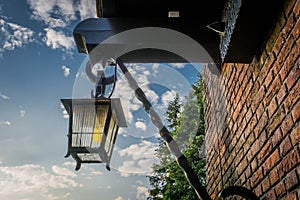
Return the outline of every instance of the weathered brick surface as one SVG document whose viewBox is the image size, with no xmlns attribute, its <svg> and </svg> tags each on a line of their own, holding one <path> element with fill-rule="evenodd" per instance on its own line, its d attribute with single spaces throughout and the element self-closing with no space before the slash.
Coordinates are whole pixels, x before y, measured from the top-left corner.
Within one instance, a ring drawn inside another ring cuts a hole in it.
<svg viewBox="0 0 300 200">
<path fill-rule="evenodd" d="M 227 63 L 223 64 L 220 78 L 211 76 L 208 69 L 204 69 L 205 93 L 206 134 L 207 161 L 207 188 L 212 197 L 216 198 L 221 189 L 230 185 L 242 185 L 252 190 L 262 199 L 294 199 L 300 200 L 300 108 L 300 27 L 300 0 L 288 0 L 274 28 L 266 42 L 261 55 L 254 58 L 251 64 Z M 219 111 L 215 112 L 217 107 Z"/>
</svg>

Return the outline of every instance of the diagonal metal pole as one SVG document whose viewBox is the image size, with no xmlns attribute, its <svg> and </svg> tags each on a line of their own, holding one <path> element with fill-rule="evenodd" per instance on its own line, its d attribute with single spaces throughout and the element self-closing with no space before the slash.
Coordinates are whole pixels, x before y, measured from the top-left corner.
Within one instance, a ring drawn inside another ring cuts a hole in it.
<svg viewBox="0 0 300 200">
<path fill-rule="evenodd" d="M 124 74 L 130 86 L 135 92 L 136 97 L 142 102 L 145 110 L 150 116 L 152 123 L 160 130 L 159 132 L 161 136 L 164 140 L 169 150 L 176 158 L 177 163 L 181 168 L 190 184 L 194 189 L 199 199 L 206 200 L 211 200 L 211 199 L 205 187 L 202 186 L 196 173 L 194 172 L 187 159 L 181 152 L 176 142 L 172 137 L 170 133 L 167 128 L 163 125 L 162 121 L 148 100 L 145 94 L 131 75 L 127 68 L 122 61 L 117 59 L 116 63 L 120 68 Z"/>
</svg>

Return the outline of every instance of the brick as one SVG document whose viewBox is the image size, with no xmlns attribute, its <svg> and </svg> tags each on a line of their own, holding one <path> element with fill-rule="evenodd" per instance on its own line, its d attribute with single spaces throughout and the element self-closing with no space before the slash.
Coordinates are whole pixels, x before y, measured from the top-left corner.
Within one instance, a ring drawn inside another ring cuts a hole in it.
<svg viewBox="0 0 300 200">
<path fill-rule="evenodd" d="M 292 145 L 290 141 L 290 138 L 287 136 L 281 143 L 279 147 L 280 152 L 280 156 L 282 157 L 286 155 L 286 153 L 292 149 Z"/>
<path fill-rule="evenodd" d="M 270 67 L 273 62 L 274 62 L 274 56 L 272 56 L 273 59 L 265 57 L 267 58 L 267 59 L 263 61 L 261 61 L 263 65 L 261 66 L 263 66 L 261 70 L 260 69 L 260 73 L 257 81 L 259 82 L 259 85 L 262 85 L 270 70 Z M 265 58 L 260 58 L 263 59 Z"/>
<path fill-rule="evenodd" d="M 252 109 L 248 109 L 245 117 L 246 119 L 247 124 L 250 120 L 253 114 L 251 110 Z"/>
<path fill-rule="evenodd" d="M 281 129 L 279 128 L 277 129 L 276 130 L 272 136 L 271 139 L 273 147 L 274 148 L 276 148 L 279 143 L 283 138 L 281 131 Z"/>
<path fill-rule="evenodd" d="M 260 73 L 260 69 L 257 63 L 254 63 L 250 65 L 253 66 L 253 70 L 252 77 L 253 81 L 256 82 L 258 78 Z"/>
<path fill-rule="evenodd" d="M 256 171 L 257 167 L 258 167 L 257 162 L 257 160 L 256 159 L 252 159 L 254 160 L 250 163 L 251 167 L 251 168 L 253 172 Z"/>
<path fill-rule="evenodd" d="M 300 143 L 300 133 L 299 135 L 300 131 L 300 123 L 298 123 L 294 129 L 292 131 L 290 135 L 292 145 L 294 146 L 298 143 Z"/>
<path fill-rule="evenodd" d="M 287 1 L 284 6 L 284 12 L 287 17 L 288 17 L 293 9 L 295 2 L 295 0 L 289 0 L 291 1 Z"/>
<path fill-rule="evenodd" d="M 263 51 L 261 54 L 259 61 L 257 64 L 260 66 L 258 67 L 262 67 L 265 63 L 268 57 L 268 55 L 266 51 Z M 268 70 L 267 68 L 266 70 Z"/>
<path fill-rule="evenodd" d="M 294 41 L 293 38 L 288 38 L 288 39 L 284 44 L 277 58 L 276 62 L 280 63 L 278 64 L 280 65 L 284 65 L 282 64 L 286 65 L 286 62 L 284 62 L 289 55 L 290 57 L 291 50 L 293 46 Z"/>
<path fill-rule="evenodd" d="M 287 113 L 291 110 L 292 110 L 293 105 L 296 103 L 299 98 L 300 90 L 300 84 L 296 84 L 293 88 L 289 93 L 289 94 L 286 98 L 284 102 L 284 107 Z"/>
<path fill-rule="evenodd" d="M 249 181 L 250 179 L 250 184 L 253 189 L 260 181 L 262 177 L 262 168 L 257 168 L 259 169 L 255 172 L 254 173 L 250 178 Z"/>
<path fill-rule="evenodd" d="M 258 120 L 257 119 L 255 115 L 253 115 L 253 118 L 252 116 L 251 120 L 248 125 L 248 129 L 253 130 L 255 126 L 256 125 Z"/>
<path fill-rule="evenodd" d="M 299 82 L 300 72 L 300 68 L 296 66 L 291 70 L 291 71 L 286 79 L 286 82 L 285 80 L 288 90 L 290 90 L 295 83 L 298 82 Z"/>
<path fill-rule="evenodd" d="M 268 89 L 266 94 L 265 97 L 264 102 L 264 106 L 267 107 L 272 99 L 273 99 L 275 95 L 279 90 L 282 84 L 280 80 L 279 76 L 276 76 L 271 85 Z"/>
<path fill-rule="evenodd" d="M 291 31 L 295 24 L 295 20 L 294 19 L 293 14 L 290 16 L 289 16 L 284 27 L 283 26 L 282 32 L 284 33 L 284 37 L 287 38 L 289 35 Z"/>
<path fill-rule="evenodd" d="M 292 35 L 296 40 L 299 36 L 300 32 L 300 19 L 299 17 L 292 31 Z"/>
<path fill-rule="evenodd" d="M 299 19 L 300 9 L 300 2 L 298 1 L 297 1 L 293 9 L 293 14 L 294 12 L 295 17 Z"/>
<path fill-rule="evenodd" d="M 276 195 L 274 190 L 270 190 L 265 196 L 265 199 L 268 200 L 272 200 L 276 199 Z"/>
<path fill-rule="evenodd" d="M 282 198 L 285 193 L 286 193 L 285 186 L 283 182 L 279 182 L 275 187 L 275 189 L 274 187 L 275 191 L 277 199 L 278 199 Z"/>
<path fill-rule="evenodd" d="M 237 168 L 238 174 L 239 175 L 241 175 L 245 170 L 248 165 L 247 159 L 244 157 L 244 158 L 240 163 Z"/>
<path fill-rule="evenodd" d="M 280 158 L 280 156 L 277 150 L 276 150 L 269 156 L 271 157 L 268 157 L 263 166 L 264 170 L 264 174 L 266 174 L 279 162 Z"/>
<path fill-rule="evenodd" d="M 262 190 L 264 194 L 270 187 L 270 182 L 269 177 L 267 177 L 262 181 L 261 186 L 262 184 Z"/>
<path fill-rule="evenodd" d="M 276 60 L 273 65 L 272 71 L 273 70 L 275 76 L 278 75 L 282 67 L 282 65 L 279 65 L 279 64 Z"/>
<path fill-rule="evenodd" d="M 273 75 L 272 71 L 270 71 L 265 79 L 265 82 L 264 83 L 266 87 L 268 87 L 274 78 Z"/>
<path fill-rule="evenodd" d="M 295 170 L 291 172 L 286 176 L 286 178 L 284 180 L 285 187 L 287 191 L 292 191 L 298 183 L 298 180 L 297 175 Z"/>
<path fill-rule="evenodd" d="M 292 119 L 292 115 L 290 114 L 288 114 L 283 121 L 281 125 L 281 129 L 284 136 L 285 135 L 290 131 L 294 124 L 293 120 Z"/>
<path fill-rule="evenodd" d="M 292 110 L 292 115 L 293 121 L 295 124 L 298 120 L 300 115 L 300 101 L 298 101 L 295 106 L 294 106 Z"/>
<path fill-rule="evenodd" d="M 289 55 L 286 60 L 285 63 L 282 57 L 278 57 L 278 59 L 277 60 L 279 65 L 282 66 L 280 71 L 279 72 L 279 73 L 281 80 L 285 80 L 285 79 L 292 67 L 294 67 L 297 58 L 298 58 L 300 50 L 299 49 L 299 44 L 296 43 L 296 45 L 293 45 L 293 48 L 285 51 L 287 52 L 284 52 Z M 289 44 L 285 44 L 288 45 L 292 45 L 291 41 Z M 299 39 L 298 38 L 297 42 L 300 43 Z M 281 53 L 280 56 L 282 53 L 281 51 Z"/>
<path fill-rule="evenodd" d="M 281 87 L 278 92 L 276 96 L 276 98 L 279 106 L 281 104 L 283 100 L 286 96 L 287 94 L 287 90 L 285 84 L 282 84 Z"/>
<path fill-rule="evenodd" d="M 288 153 L 282 160 L 278 166 L 278 169 L 280 178 L 283 178 L 286 173 L 290 172 L 293 167 L 294 167 L 300 162 L 299 157 L 299 153 L 297 149 L 294 149 Z"/>
<path fill-rule="evenodd" d="M 262 165 L 261 164 L 266 158 L 270 153 L 272 150 L 272 144 L 270 140 L 267 140 L 266 144 L 263 147 L 259 152 L 257 156 L 258 165 Z"/>
<path fill-rule="evenodd" d="M 271 186 L 273 186 L 279 181 L 279 177 L 277 168 L 274 168 L 269 174 L 270 182 Z"/>
<path fill-rule="evenodd" d="M 287 196 L 284 197 L 283 200 L 296 200 L 297 198 L 297 193 L 295 192 L 291 192 L 293 193 L 288 193 Z"/>
<path fill-rule="evenodd" d="M 278 107 L 276 100 L 276 98 L 273 98 L 270 103 L 267 109 L 268 110 L 268 114 L 271 118 L 277 109 Z"/>
<path fill-rule="evenodd" d="M 267 129 L 267 131 L 271 133 L 280 125 L 282 121 L 285 116 L 285 112 L 284 107 L 279 107 L 279 108 L 275 114 L 274 115 L 269 122 Z"/>
<path fill-rule="evenodd" d="M 248 99 L 248 95 L 249 97 L 251 90 L 252 92 L 253 82 L 251 78 L 247 83 L 244 93 L 244 94 Z"/>
<path fill-rule="evenodd" d="M 276 55 L 278 55 L 285 41 L 285 38 L 283 37 L 283 33 L 280 33 L 278 37 L 275 42 L 274 46 L 273 51 L 275 54 Z"/>
<path fill-rule="evenodd" d="M 268 122 L 268 117 L 266 113 L 267 112 L 263 113 L 262 117 L 259 119 L 257 124 L 254 130 L 255 137 L 259 137 L 259 136 L 264 129 Z"/>
<path fill-rule="evenodd" d="M 254 192 L 259 198 L 262 194 L 262 189 L 261 185 L 258 185 L 254 190 Z"/>
</svg>

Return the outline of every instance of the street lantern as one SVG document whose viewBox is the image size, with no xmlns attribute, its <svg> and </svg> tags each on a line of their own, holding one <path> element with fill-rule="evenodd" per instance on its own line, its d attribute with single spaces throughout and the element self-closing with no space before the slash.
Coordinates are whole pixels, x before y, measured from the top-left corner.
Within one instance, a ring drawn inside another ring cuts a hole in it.
<svg viewBox="0 0 300 200">
<path fill-rule="evenodd" d="M 61 101 L 69 115 L 68 147 L 67 153 L 65 157 L 69 157 L 70 155 L 76 160 L 77 164 L 75 170 L 79 170 L 81 166 L 81 163 L 106 163 L 106 168 L 110 171 L 110 162 L 119 127 L 126 127 L 126 123 L 121 104 L 119 99 L 99 98 L 93 98 L 91 99 L 62 99 Z"/>
</svg>

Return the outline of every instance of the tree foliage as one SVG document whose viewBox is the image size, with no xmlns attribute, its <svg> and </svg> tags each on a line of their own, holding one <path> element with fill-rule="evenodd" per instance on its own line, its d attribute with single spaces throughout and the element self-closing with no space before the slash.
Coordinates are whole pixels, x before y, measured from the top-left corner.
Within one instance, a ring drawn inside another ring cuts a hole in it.
<svg viewBox="0 0 300 200">
<path fill-rule="evenodd" d="M 181 105 L 178 94 L 173 101 L 169 105 L 166 114 L 166 116 L 171 134 L 180 145 L 182 151 L 187 158 L 189 162 L 203 184 L 205 184 L 205 159 L 199 156 L 204 139 L 204 125 L 203 102 L 203 81 L 201 76 L 199 74 L 199 80 L 192 85 L 192 90 L 187 98 L 186 105 Z M 164 142 L 160 140 L 160 144 L 156 152 L 156 157 L 160 160 L 160 164 L 156 164 L 152 166 L 153 172 L 148 178 L 150 182 L 151 188 L 149 191 L 150 196 L 147 199 L 154 200 L 189 200 L 198 199 L 196 194 L 189 184 L 184 174 L 178 165 L 175 159 L 170 154 Z"/>
</svg>

